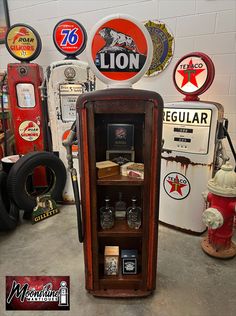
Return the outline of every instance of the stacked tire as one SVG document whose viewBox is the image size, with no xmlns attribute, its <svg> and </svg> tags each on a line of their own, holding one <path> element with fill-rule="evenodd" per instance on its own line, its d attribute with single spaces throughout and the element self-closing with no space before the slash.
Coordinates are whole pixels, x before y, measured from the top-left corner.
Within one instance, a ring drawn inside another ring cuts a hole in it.
<svg viewBox="0 0 236 316">
<path fill-rule="evenodd" d="M 7 189 L 7 173 L 3 171 L 0 171 L 0 231 L 2 231 L 11 230 L 15 228 L 17 224 L 19 216 L 19 209 L 16 205 L 10 198 Z"/>
<path fill-rule="evenodd" d="M 56 201 L 62 201 L 62 192 L 64 188 L 66 180 L 66 170 L 62 161 L 54 154 L 50 152 L 34 152 L 26 154 L 14 163 L 8 174 L 2 170 L 0 173 L 0 230 L 7 230 L 14 229 L 17 224 L 19 216 L 19 210 L 22 209 L 27 216 L 24 218 L 30 218 L 34 207 L 36 206 L 36 200 L 40 193 L 33 194 L 28 189 L 27 181 L 37 167 L 44 167 L 50 172 L 50 181 L 44 190 L 44 194 L 48 194 Z"/>
</svg>

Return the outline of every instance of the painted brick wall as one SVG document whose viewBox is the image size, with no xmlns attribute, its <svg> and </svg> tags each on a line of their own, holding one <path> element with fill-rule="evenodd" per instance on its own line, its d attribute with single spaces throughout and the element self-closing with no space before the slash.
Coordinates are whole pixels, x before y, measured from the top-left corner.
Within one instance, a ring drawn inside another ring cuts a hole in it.
<svg viewBox="0 0 236 316">
<path fill-rule="evenodd" d="M 130 14 L 141 21 L 157 19 L 165 22 L 172 31 L 175 38 L 175 49 L 173 61 L 164 72 L 154 78 L 142 78 L 134 87 L 158 91 L 166 102 L 180 100 L 181 96 L 175 89 L 172 82 L 172 73 L 177 60 L 185 54 L 194 51 L 201 51 L 207 54 L 213 59 L 216 70 L 215 80 L 209 90 L 201 96 L 202 100 L 214 101 L 223 104 L 225 111 L 225 115 L 229 120 L 229 129 L 232 140 L 235 146 L 236 144 L 236 48 L 236 1 L 224 0 L 187 0 L 183 1 L 175 0 L 170 1 L 165 0 L 45 0 L 8 0 L 11 24 L 23 22 L 36 28 L 41 35 L 43 46 L 42 52 L 36 61 L 45 67 L 53 61 L 60 60 L 64 57 L 54 47 L 52 36 L 52 31 L 56 23 L 63 18 L 73 18 L 81 22 L 85 27 L 88 33 L 93 25 L 102 18 L 110 14 L 119 13 Z M 6 69 L 6 64 L 15 61 L 5 49 L 4 45 L 0 45 L 0 70 Z M 82 53 L 81 59 L 86 61 L 86 54 Z"/>
</svg>

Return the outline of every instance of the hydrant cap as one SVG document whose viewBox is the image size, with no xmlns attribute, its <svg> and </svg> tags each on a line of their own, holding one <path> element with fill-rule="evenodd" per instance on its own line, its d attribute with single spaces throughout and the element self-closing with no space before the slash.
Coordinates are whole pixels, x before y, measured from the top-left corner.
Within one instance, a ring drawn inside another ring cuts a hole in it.
<svg viewBox="0 0 236 316">
<path fill-rule="evenodd" d="M 227 197 L 236 197 L 236 174 L 233 169 L 233 166 L 228 162 L 225 163 L 227 164 L 222 165 L 221 169 L 215 174 L 214 178 L 210 179 L 208 182 L 208 190 L 213 193 L 220 196 Z"/>
</svg>

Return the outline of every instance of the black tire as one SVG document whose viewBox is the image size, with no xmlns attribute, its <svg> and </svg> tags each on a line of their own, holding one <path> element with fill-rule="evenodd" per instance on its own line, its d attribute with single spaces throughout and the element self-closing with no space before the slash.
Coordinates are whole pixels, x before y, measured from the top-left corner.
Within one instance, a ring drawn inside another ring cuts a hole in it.
<svg viewBox="0 0 236 316">
<path fill-rule="evenodd" d="M 13 201 L 11 201 L 8 195 L 7 190 L 7 175 L 4 171 L 0 171 L 0 231 L 12 230 L 16 227 L 19 217 L 19 210 L 18 208 Z"/>
<path fill-rule="evenodd" d="M 22 157 L 14 164 L 9 173 L 7 181 L 7 188 L 8 188 L 10 197 L 14 200 L 15 204 L 21 209 L 25 210 L 25 212 L 32 212 L 34 207 L 36 206 L 36 197 L 42 194 L 34 195 L 30 193 L 27 189 L 27 181 L 32 174 L 35 168 L 42 166 L 46 167 L 50 172 L 51 176 L 51 180 L 43 194 L 50 194 L 52 198 L 56 201 L 61 201 L 62 197 L 62 192 L 64 188 L 66 180 L 66 171 L 65 167 L 63 163 L 57 156 L 50 152 L 36 152 L 28 153 Z"/>
</svg>

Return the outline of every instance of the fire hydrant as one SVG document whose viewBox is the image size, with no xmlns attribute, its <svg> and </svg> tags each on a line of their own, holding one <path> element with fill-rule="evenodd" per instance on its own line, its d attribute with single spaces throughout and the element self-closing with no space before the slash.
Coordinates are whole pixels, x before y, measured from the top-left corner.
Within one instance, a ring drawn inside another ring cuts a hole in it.
<svg viewBox="0 0 236 316">
<path fill-rule="evenodd" d="M 236 208 L 236 174 L 233 170 L 233 168 L 227 161 L 216 174 L 213 178 L 208 181 L 208 188 L 209 192 L 207 196 L 207 200 L 209 203 L 209 207 L 203 213 L 203 222 L 208 228 L 208 235 L 201 242 L 202 249 L 211 256 L 219 258 L 233 258 L 236 254 L 236 246 L 232 239 L 234 227 L 234 220 Z"/>
</svg>

